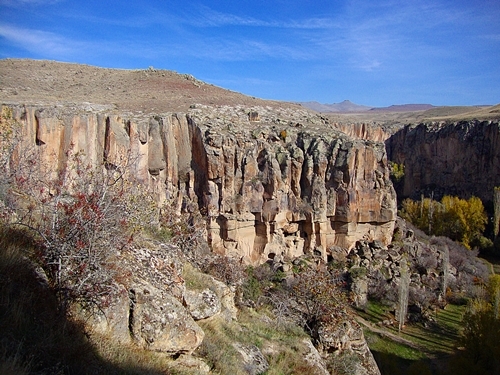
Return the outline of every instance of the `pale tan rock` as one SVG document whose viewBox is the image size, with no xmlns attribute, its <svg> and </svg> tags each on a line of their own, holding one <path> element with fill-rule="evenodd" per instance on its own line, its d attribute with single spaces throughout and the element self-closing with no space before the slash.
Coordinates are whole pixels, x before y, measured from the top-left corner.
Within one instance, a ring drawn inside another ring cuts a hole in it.
<svg viewBox="0 0 500 375">
<path fill-rule="evenodd" d="M 354 356 L 357 360 L 356 366 L 350 369 L 350 373 L 354 375 L 380 375 L 380 372 L 372 354 L 369 349 L 364 336 L 362 329 L 357 322 L 349 319 L 345 319 L 334 325 L 322 325 L 317 329 L 318 341 L 320 352 L 334 352 L 337 356 L 348 355 Z"/>
<path fill-rule="evenodd" d="M 221 309 L 221 303 L 217 296 L 214 292 L 209 289 L 205 289 L 200 292 L 187 290 L 184 294 L 184 299 L 186 306 L 190 313 L 192 317 L 196 320 L 205 319 L 220 313 Z"/>
<path fill-rule="evenodd" d="M 214 314 L 212 316 L 220 313 L 221 317 L 229 321 L 237 319 L 237 308 L 235 304 L 235 290 L 224 283 L 207 274 L 201 272 L 189 264 L 186 264 L 185 266 L 190 275 L 198 282 L 196 284 L 202 284 L 204 288 L 194 287 L 187 283 L 186 290 L 184 294 L 184 300 L 188 294 L 193 295 L 198 295 L 204 291 L 208 290 L 216 296 L 218 301 L 212 305 L 219 305 L 218 311 Z"/>
<path fill-rule="evenodd" d="M 326 364 L 318 351 L 314 346 L 309 338 L 301 340 L 308 351 L 303 354 L 305 360 L 309 364 L 311 368 L 311 372 L 314 374 L 323 375 L 328 375 L 330 374 L 326 368 Z"/>
<path fill-rule="evenodd" d="M 183 372 L 187 371 L 190 374 L 202 375 L 206 375 L 210 374 L 210 368 L 207 363 L 205 363 L 202 359 L 188 355 L 182 355 L 177 359 L 176 359 L 173 365 L 174 368 Z"/>
<path fill-rule="evenodd" d="M 269 367 L 269 364 L 264 356 L 257 346 L 239 343 L 234 343 L 233 346 L 238 352 L 242 358 L 242 362 L 248 374 L 252 375 L 256 375 L 261 374 L 267 371 Z"/>
<path fill-rule="evenodd" d="M 134 285 L 130 292 L 131 294 L 131 308 L 129 322 L 131 333 L 135 343 L 147 349 L 157 351 L 175 354 L 184 353 L 192 353 L 201 343 L 205 334 L 200 327 L 196 324 L 191 316 L 180 302 L 169 294 L 163 293 L 155 288 L 151 285 L 143 284 L 139 285 Z"/>
<path fill-rule="evenodd" d="M 85 324 L 87 331 L 107 337 L 111 337 L 116 341 L 120 343 L 127 344 L 131 343 L 132 341 L 129 329 L 129 310 L 130 304 L 128 292 L 122 285 L 116 287 L 120 289 L 110 304 L 96 311 L 96 309 L 89 310 L 80 305 L 76 304 L 72 305 L 71 314 Z"/>
<path fill-rule="evenodd" d="M 355 242 L 368 234 L 386 244 L 390 243 L 396 215 L 396 196 L 390 180 L 384 145 L 370 141 L 352 139 L 343 133 L 331 129 L 326 133 L 314 125 L 320 120 L 306 112 L 285 109 L 281 112 L 266 108 L 220 107 L 196 106 L 189 114 L 169 113 L 150 115 L 117 114 L 86 106 L 79 108 L 25 106 L 13 106 L 15 115 L 22 122 L 27 146 L 37 149 L 46 173 L 55 173 L 59 170 L 72 168 L 65 152 L 70 148 L 82 153 L 84 161 L 92 165 L 119 165 L 130 159 L 129 170 L 133 177 L 153 191 L 159 203 L 168 199 L 177 211 L 188 201 L 207 215 L 207 236 L 213 251 L 244 259 L 246 263 L 258 264 L 266 261 L 271 253 L 297 257 L 305 252 L 320 251 L 324 259 L 340 248 L 351 249 Z M 258 112 L 260 120 L 257 139 L 248 118 L 249 111 Z M 288 124 L 302 124 L 299 128 Z"/>
</svg>

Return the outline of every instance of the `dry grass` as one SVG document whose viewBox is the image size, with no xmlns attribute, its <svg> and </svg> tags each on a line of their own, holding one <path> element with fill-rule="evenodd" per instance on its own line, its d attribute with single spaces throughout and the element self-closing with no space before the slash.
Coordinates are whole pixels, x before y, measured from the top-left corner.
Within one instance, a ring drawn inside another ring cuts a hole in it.
<svg viewBox="0 0 500 375">
<path fill-rule="evenodd" d="M 205 289 L 211 283 L 210 276 L 201 272 L 197 270 L 189 263 L 184 263 L 183 269 L 182 276 L 185 282 L 187 288 L 194 291 L 201 291 Z"/>
<path fill-rule="evenodd" d="M 173 368 L 174 364 L 171 358 L 163 354 L 138 349 L 132 346 L 120 345 L 109 338 L 98 336 L 89 336 L 85 333 L 82 325 L 69 318 L 59 310 L 57 300 L 41 271 L 37 271 L 30 258 L 37 249 L 27 233 L 0 225 L 0 374 L 104 374 L 145 374 L 154 375 L 183 374 Z"/>
<path fill-rule="evenodd" d="M 215 373 L 220 374 L 247 375 L 249 370 L 249 364 L 244 364 L 241 356 L 233 345 L 237 343 L 256 346 L 264 355 L 269 364 L 269 368 L 264 374 L 269 375 L 289 375 L 303 373 L 314 374 L 314 369 L 311 369 L 311 365 L 305 361 L 304 354 L 308 351 L 303 341 L 307 336 L 303 330 L 294 325 L 278 326 L 274 320 L 272 313 L 264 309 L 259 311 L 243 308 L 240 312 L 237 322 L 230 322 L 217 318 L 199 322 L 205 333 L 205 338 L 197 353 L 206 358 Z"/>
</svg>

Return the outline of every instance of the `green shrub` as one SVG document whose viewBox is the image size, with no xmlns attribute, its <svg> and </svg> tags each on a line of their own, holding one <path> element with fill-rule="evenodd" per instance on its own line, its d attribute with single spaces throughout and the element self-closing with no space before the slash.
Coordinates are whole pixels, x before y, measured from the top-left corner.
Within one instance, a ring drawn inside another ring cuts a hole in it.
<svg viewBox="0 0 500 375">
<path fill-rule="evenodd" d="M 244 282 L 242 287 L 243 291 L 243 298 L 246 300 L 250 300 L 254 302 L 257 302 L 259 298 L 263 295 L 263 289 L 261 281 L 256 278 L 253 266 L 249 266 L 246 270 L 247 277 Z"/>
<path fill-rule="evenodd" d="M 367 274 L 367 269 L 364 267 L 353 267 L 349 270 L 349 274 L 352 279 L 361 278 L 366 276 Z"/>
<path fill-rule="evenodd" d="M 393 162 L 390 161 L 389 164 L 390 173 L 390 177 L 393 182 L 398 183 L 403 180 L 405 173 L 405 171 L 404 164 L 400 164 Z"/>
</svg>

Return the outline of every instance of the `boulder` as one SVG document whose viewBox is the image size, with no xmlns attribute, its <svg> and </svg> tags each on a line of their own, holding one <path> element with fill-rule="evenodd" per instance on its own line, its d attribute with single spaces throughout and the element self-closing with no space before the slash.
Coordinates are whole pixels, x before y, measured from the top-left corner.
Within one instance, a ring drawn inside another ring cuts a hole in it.
<svg viewBox="0 0 500 375">
<path fill-rule="evenodd" d="M 177 299 L 170 295 L 161 291 L 151 285 L 145 284 L 134 285 L 130 291 L 130 298 L 131 302 L 130 309 L 129 323 L 131 334 L 135 343 L 147 349 L 172 354 L 192 353 L 202 342 L 204 335 L 203 331 L 195 322 L 189 313 Z"/>
<path fill-rule="evenodd" d="M 327 353 L 331 353 L 337 356 L 354 356 L 356 365 L 350 369 L 350 374 L 357 375 L 380 375 L 380 372 L 372 354 L 369 349 L 362 330 L 358 323 L 348 319 L 344 319 L 334 324 L 321 324 L 317 330 L 317 339 L 320 352 Z"/>
<path fill-rule="evenodd" d="M 240 343 L 235 343 L 233 346 L 240 354 L 242 358 L 242 362 L 244 363 L 244 367 L 249 375 L 258 375 L 264 373 L 269 369 L 269 365 L 266 359 L 262 353 L 257 346 L 253 345 L 248 345 Z"/>
<path fill-rule="evenodd" d="M 193 319 L 198 320 L 208 318 L 215 315 L 220 313 L 221 309 L 221 303 L 218 297 L 212 290 L 208 289 L 204 289 L 203 291 L 199 292 L 187 290 L 184 294 L 184 300 L 187 307 Z"/>
</svg>

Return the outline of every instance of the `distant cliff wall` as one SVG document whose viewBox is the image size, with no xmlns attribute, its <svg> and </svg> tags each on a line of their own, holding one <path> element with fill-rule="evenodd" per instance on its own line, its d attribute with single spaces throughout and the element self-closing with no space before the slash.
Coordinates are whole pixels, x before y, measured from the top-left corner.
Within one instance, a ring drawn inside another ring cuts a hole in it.
<svg viewBox="0 0 500 375">
<path fill-rule="evenodd" d="M 379 126 L 366 123 L 354 123 L 350 124 L 342 123 L 334 123 L 333 127 L 343 132 L 351 137 L 378 142 L 383 142 L 387 140 L 392 134 L 388 131 L 384 130 L 382 126 Z"/>
<path fill-rule="evenodd" d="M 105 162 L 119 164 L 129 154 L 136 157 L 130 167 L 134 178 L 154 191 L 159 201 L 172 200 L 179 207 L 188 202 L 194 203 L 207 217 L 208 240 L 215 252 L 242 257 L 249 263 L 259 263 L 279 253 L 293 257 L 315 250 L 320 251 L 325 258 L 333 252 L 351 248 L 358 239 L 371 238 L 390 243 L 396 216 L 396 196 L 390 180 L 385 149 L 382 143 L 353 139 L 339 131 L 315 127 L 314 119 L 305 118 L 303 114 L 269 112 L 267 108 L 256 108 L 249 114 L 247 108 L 195 108 L 187 114 L 175 113 L 152 115 L 113 113 L 105 109 L 88 107 L 10 105 L 16 118 L 23 124 L 24 139 L 32 147 L 37 149 L 42 165 L 48 165 L 48 174 L 68 167 L 67 150 L 82 151 L 86 162 L 96 166 Z M 290 118 L 300 116 L 302 123 Z"/>
<path fill-rule="evenodd" d="M 398 193 L 398 197 L 419 197 L 422 192 L 428 196 L 432 192 L 438 197 L 444 194 L 451 194 L 463 197 L 477 196 L 486 202 L 491 202 L 493 198 L 493 190 L 495 186 L 500 186 L 500 126 L 498 122 L 492 121 L 463 121 L 454 123 L 437 123 L 421 124 L 417 126 L 407 126 L 390 137 L 386 142 L 387 153 L 390 160 L 405 166 L 404 183 Z"/>
</svg>

